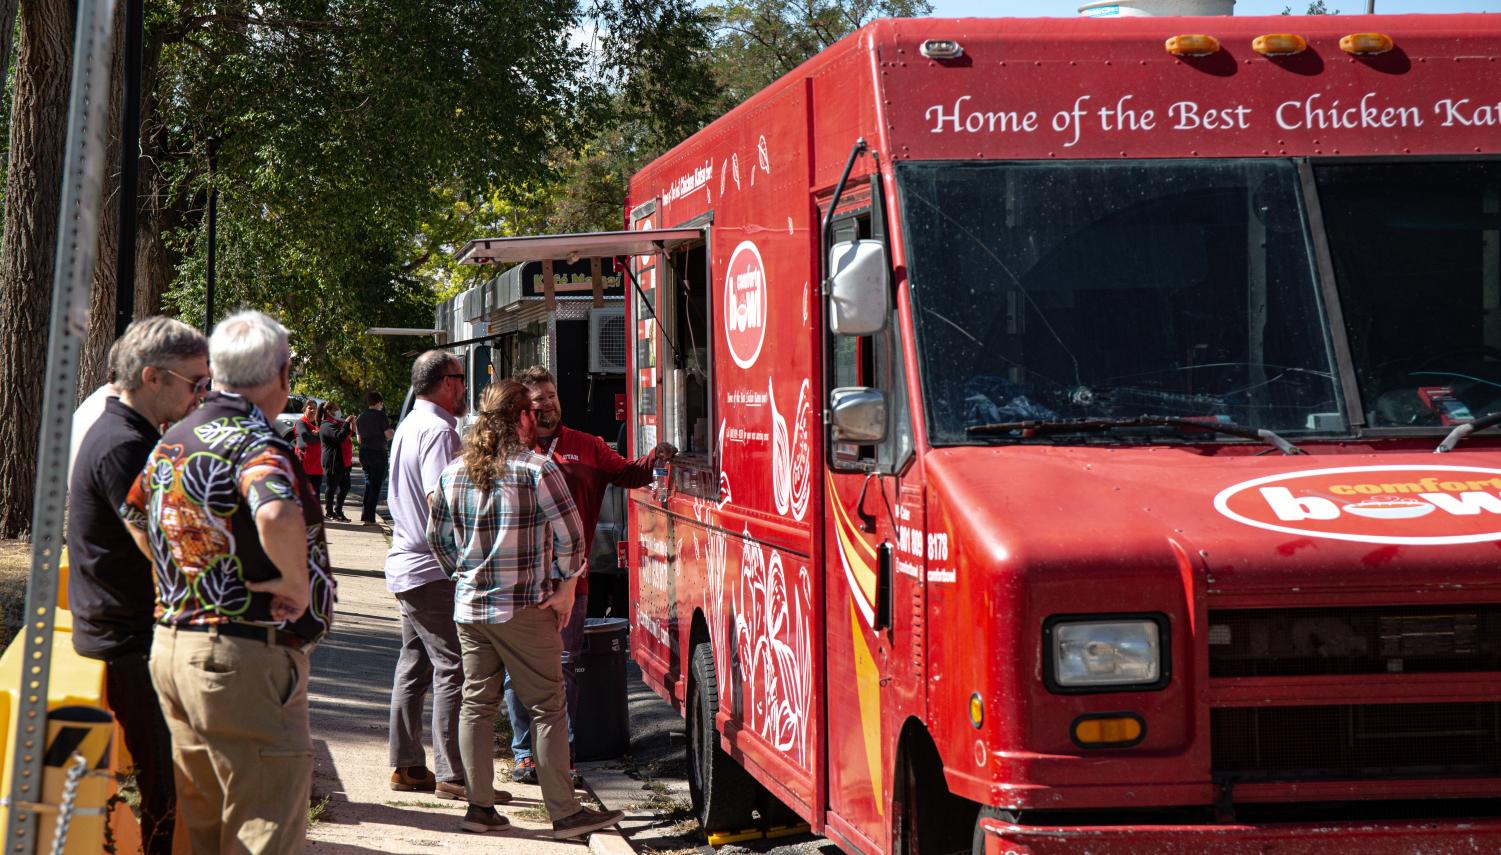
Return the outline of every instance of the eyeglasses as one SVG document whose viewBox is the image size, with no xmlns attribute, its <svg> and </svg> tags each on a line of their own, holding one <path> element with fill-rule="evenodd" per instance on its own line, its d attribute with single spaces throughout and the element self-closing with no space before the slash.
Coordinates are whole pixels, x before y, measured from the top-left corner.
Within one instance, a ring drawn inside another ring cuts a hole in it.
<svg viewBox="0 0 1501 855">
<path fill-rule="evenodd" d="M 195 380 L 184 375 L 169 368 L 164 367 L 162 370 L 174 377 L 179 379 L 190 385 L 194 394 L 201 396 L 206 394 L 209 390 L 211 383 L 211 376 L 205 375 Z"/>
</svg>

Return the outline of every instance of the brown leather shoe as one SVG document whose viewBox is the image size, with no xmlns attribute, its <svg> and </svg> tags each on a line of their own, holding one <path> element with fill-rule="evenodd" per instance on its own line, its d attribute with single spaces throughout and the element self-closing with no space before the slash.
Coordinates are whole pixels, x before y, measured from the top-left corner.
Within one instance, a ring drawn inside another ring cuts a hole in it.
<svg viewBox="0 0 1501 855">
<path fill-rule="evenodd" d="M 432 772 L 424 767 L 404 767 L 393 770 L 390 781 L 390 788 L 395 791 L 414 792 L 433 792 L 437 784 L 436 780 Z"/>
<path fill-rule="evenodd" d="M 467 789 L 465 784 L 456 782 L 437 782 L 434 793 L 437 799 L 467 801 Z M 512 794 L 507 791 L 497 789 L 493 791 L 494 797 L 494 804 L 499 805 L 508 804 L 512 799 Z"/>
</svg>

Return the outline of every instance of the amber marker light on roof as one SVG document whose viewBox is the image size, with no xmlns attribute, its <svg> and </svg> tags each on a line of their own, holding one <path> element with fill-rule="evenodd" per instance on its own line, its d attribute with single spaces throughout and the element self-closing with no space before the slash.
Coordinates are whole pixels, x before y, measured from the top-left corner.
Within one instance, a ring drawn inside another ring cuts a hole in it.
<svg viewBox="0 0 1501 855">
<path fill-rule="evenodd" d="M 1202 34 L 1184 34 L 1168 38 L 1165 43 L 1166 51 L 1176 56 L 1200 57 L 1217 53 L 1221 48 L 1219 41 L 1213 36 Z"/>
<path fill-rule="evenodd" d="M 1252 43 L 1252 49 L 1259 54 L 1272 57 L 1293 55 L 1301 53 L 1307 50 L 1308 44 L 1305 38 L 1296 34 L 1276 33 L 1257 36 Z"/>
<path fill-rule="evenodd" d="M 1340 48 L 1347 53 L 1354 55 L 1376 55 L 1388 52 L 1394 48 L 1394 42 L 1389 36 L 1379 33 L 1355 33 L 1342 37 L 1339 43 Z"/>
<path fill-rule="evenodd" d="M 920 54 L 928 59 L 947 60 L 957 59 L 963 56 L 964 52 L 962 47 L 957 41 L 941 39 L 931 39 L 923 42 L 920 46 Z"/>
</svg>

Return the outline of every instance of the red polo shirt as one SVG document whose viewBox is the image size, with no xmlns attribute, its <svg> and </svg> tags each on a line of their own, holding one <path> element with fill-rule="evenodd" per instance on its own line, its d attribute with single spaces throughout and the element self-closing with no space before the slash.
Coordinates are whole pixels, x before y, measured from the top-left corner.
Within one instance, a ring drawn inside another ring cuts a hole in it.
<svg viewBox="0 0 1501 855">
<path fill-rule="evenodd" d="M 644 487 L 651 482 L 654 457 L 650 454 L 632 461 L 623 458 L 599 437 L 560 425 L 553 437 L 548 439 L 539 438 L 535 447 L 537 453 L 550 457 L 562 472 L 581 519 L 585 542 L 584 555 L 590 554 L 606 485 L 612 485 L 624 488 Z M 588 590 L 587 572 L 577 583 L 576 595 L 585 595 Z"/>
</svg>

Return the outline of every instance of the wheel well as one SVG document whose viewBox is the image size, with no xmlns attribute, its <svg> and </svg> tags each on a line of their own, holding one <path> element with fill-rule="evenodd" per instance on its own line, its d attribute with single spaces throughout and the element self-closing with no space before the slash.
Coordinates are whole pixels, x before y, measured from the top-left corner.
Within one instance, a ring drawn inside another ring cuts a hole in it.
<svg viewBox="0 0 1501 855">
<path fill-rule="evenodd" d="M 935 743 L 923 724 L 912 717 L 904 723 L 899 739 L 892 793 L 895 804 L 894 814 L 910 818 L 917 826 L 905 832 L 916 846 L 899 845 L 897 849 L 915 855 L 926 855 L 930 852 L 948 852 L 967 849 L 980 805 L 948 792 L 943 763 Z"/>
<path fill-rule="evenodd" d="M 701 609 L 696 608 L 692 617 L 690 631 L 690 647 L 689 656 L 691 652 L 698 644 L 710 642 L 710 636 L 705 615 Z"/>
</svg>

